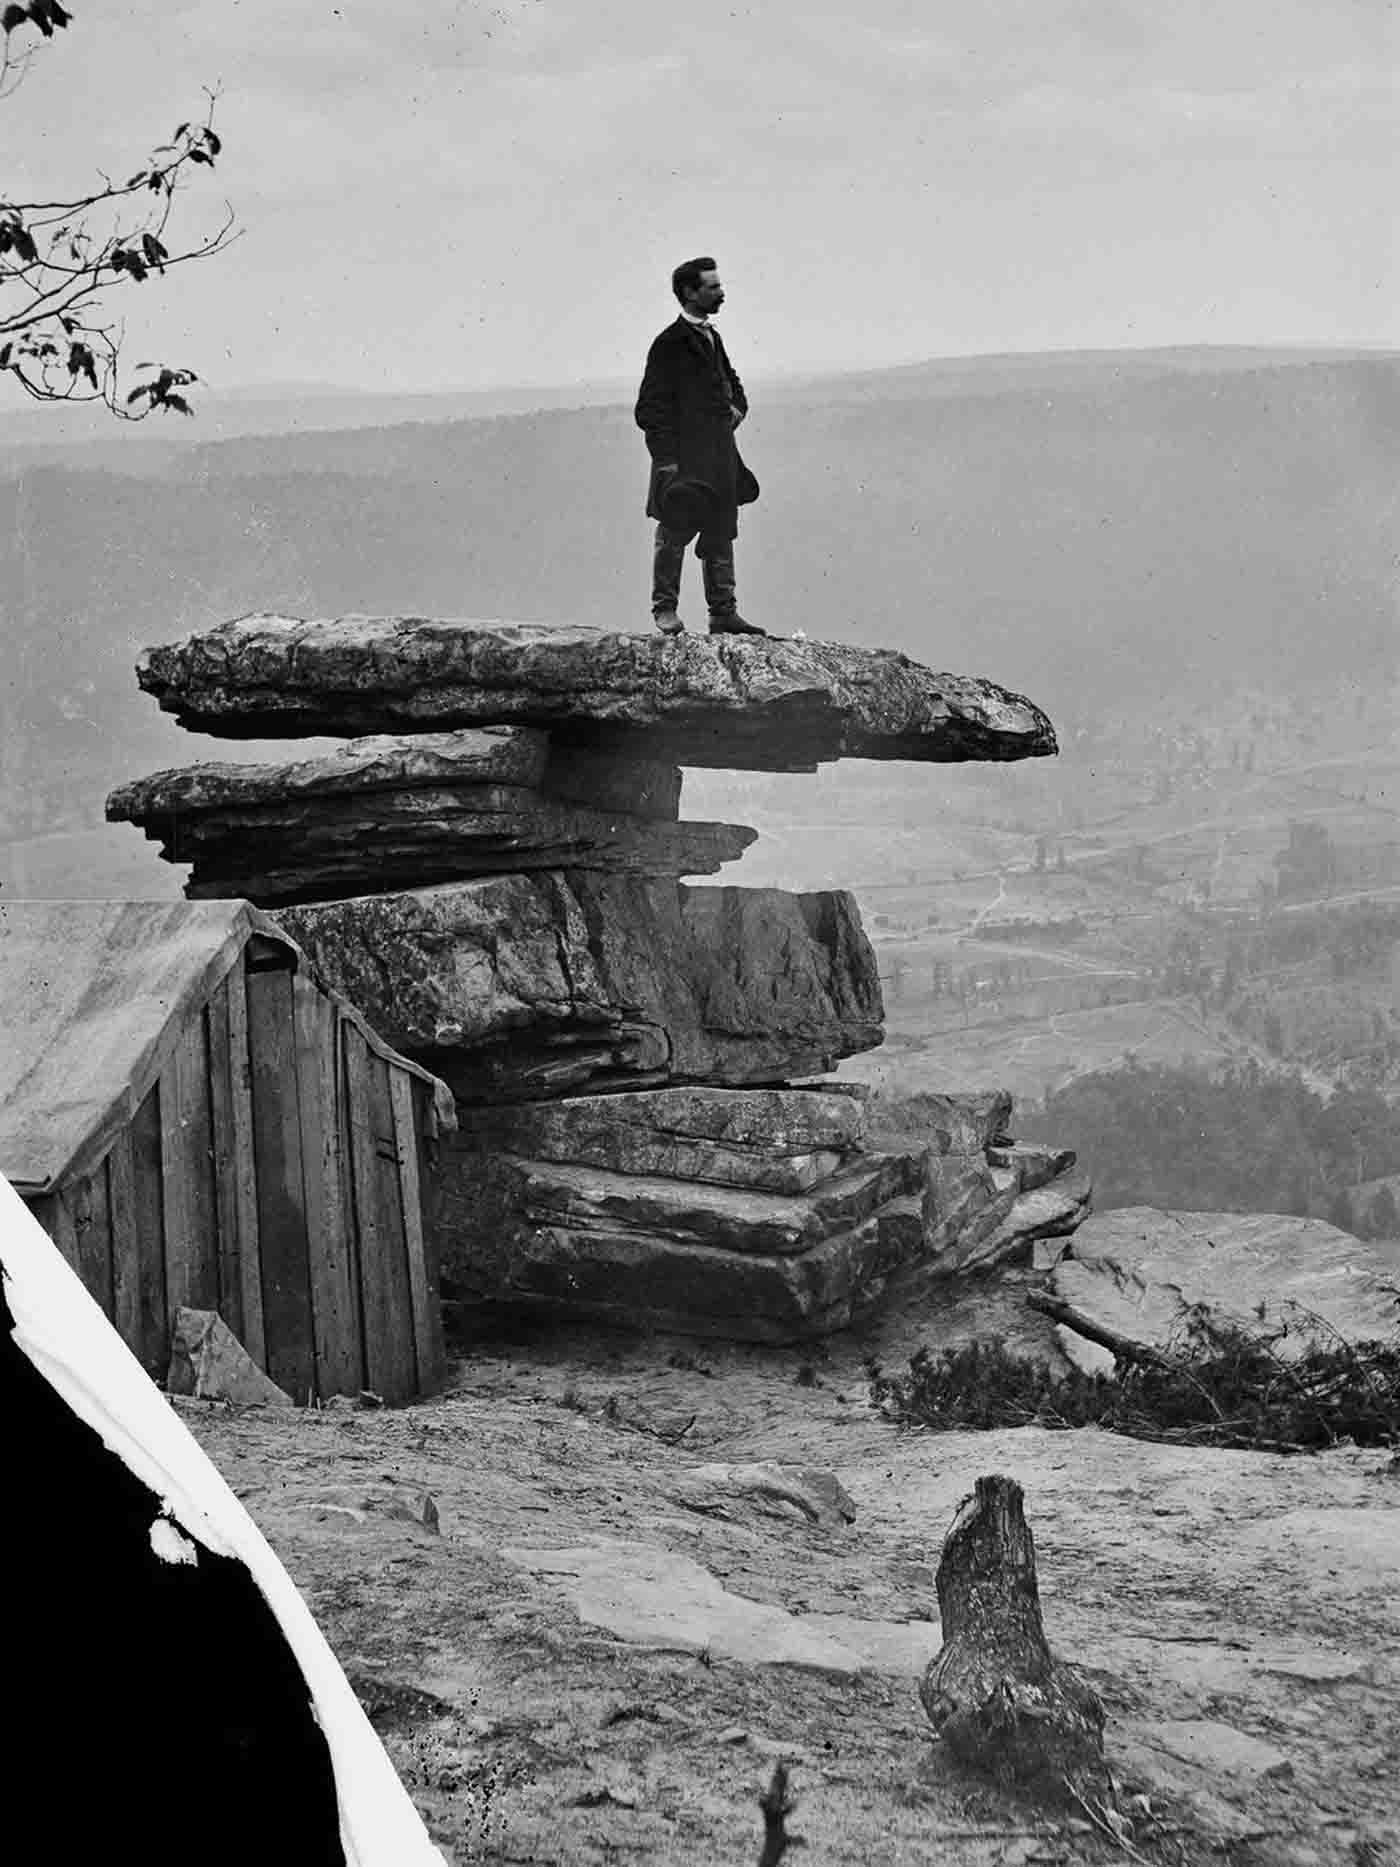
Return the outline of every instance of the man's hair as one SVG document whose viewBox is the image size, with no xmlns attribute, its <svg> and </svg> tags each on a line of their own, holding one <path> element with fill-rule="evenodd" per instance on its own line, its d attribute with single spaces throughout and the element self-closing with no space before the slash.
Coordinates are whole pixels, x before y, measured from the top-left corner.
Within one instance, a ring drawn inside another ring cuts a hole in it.
<svg viewBox="0 0 1400 1867">
<path fill-rule="evenodd" d="M 717 262 L 713 257 L 703 256 L 688 260 L 677 267 L 672 274 L 672 289 L 677 300 L 683 304 L 686 292 L 698 289 L 703 273 L 717 269 Z"/>
</svg>

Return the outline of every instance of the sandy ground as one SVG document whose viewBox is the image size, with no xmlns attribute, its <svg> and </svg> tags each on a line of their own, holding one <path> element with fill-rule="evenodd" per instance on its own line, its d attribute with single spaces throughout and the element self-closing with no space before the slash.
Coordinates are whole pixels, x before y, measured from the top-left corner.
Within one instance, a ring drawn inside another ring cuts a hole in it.
<svg viewBox="0 0 1400 1867">
<path fill-rule="evenodd" d="M 930 1862 L 985 1867 L 1141 1858 L 1265 1867 L 1400 1861 L 1400 1475 L 1387 1453 L 1343 1448 L 1313 1458 L 1171 1448 L 1087 1430 L 936 1434 L 898 1429 L 871 1411 L 861 1364 L 866 1352 L 898 1367 L 916 1342 L 995 1332 L 1048 1355 L 1052 1343 L 1012 1282 L 959 1303 L 907 1299 L 883 1325 L 810 1354 L 525 1327 L 462 1343 L 444 1396 L 407 1409 L 273 1413 L 180 1403 L 182 1413 L 250 1508 L 307 1596 L 438 1840 L 453 1861 L 756 1863 L 763 1831 L 756 1800 L 778 1755 L 791 1759 L 801 1860 L 863 1867 Z M 1108 1756 L 1135 1824 L 1126 1850 L 1074 1814 L 1018 1803 L 959 1774 L 932 1739 L 915 1695 L 919 1672 L 938 1643 L 934 1573 L 943 1536 L 978 1474 L 1019 1478 L 1037 1543 L 1047 1633 L 1105 1698 Z M 835 1474 L 856 1510 L 845 1522 L 829 1486 L 743 1471 L 757 1461 Z M 436 1505 L 437 1527 L 420 1522 L 425 1491 Z"/>
</svg>

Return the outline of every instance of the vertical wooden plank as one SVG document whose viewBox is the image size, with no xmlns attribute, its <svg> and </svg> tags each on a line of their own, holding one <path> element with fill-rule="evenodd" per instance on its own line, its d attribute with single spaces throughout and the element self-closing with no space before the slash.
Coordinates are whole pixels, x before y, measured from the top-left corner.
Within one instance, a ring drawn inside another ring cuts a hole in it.
<svg viewBox="0 0 1400 1867">
<path fill-rule="evenodd" d="M 367 1385 L 390 1403 L 412 1399 L 418 1385 L 411 1305 L 387 1064 L 371 1050 L 361 1033 L 348 1020 L 341 1024 L 361 1290 Z"/>
<path fill-rule="evenodd" d="M 296 1055 L 292 973 L 286 969 L 247 970 L 246 985 L 266 1370 L 297 1402 L 304 1404 L 314 1390 L 315 1368 Z"/>
<path fill-rule="evenodd" d="M 226 979 L 226 1007 L 228 1032 L 230 1107 L 236 1220 L 240 1251 L 239 1275 L 244 1347 L 258 1364 L 266 1369 L 266 1345 L 262 1297 L 257 1170 L 253 1120 L 252 1077 L 245 970 L 241 959 Z"/>
<path fill-rule="evenodd" d="M 353 1308 L 358 1330 L 358 1362 L 361 1388 L 368 1388 L 367 1323 L 364 1305 L 364 1281 L 362 1271 L 362 1245 L 355 1179 L 356 1154 L 352 1130 L 354 1113 L 349 1096 L 346 1033 L 350 1022 L 337 1014 L 336 1027 L 337 1100 L 340 1137 L 341 1198 L 344 1217 L 348 1269 L 353 1288 Z"/>
<path fill-rule="evenodd" d="M 432 1294 L 433 1358 L 439 1373 L 439 1385 L 446 1372 L 446 1353 L 441 1290 L 440 1235 L 437 1218 L 437 1202 L 440 1185 L 439 1170 L 441 1139 L 435 1132 L 434 1091 L 425 1083 L 415 1080 L 413 1086 L 415 1108 L 418 1118 L 417 1147 L 418 1174 L 424 1236 L 424 1257 L 429 1290 Z"/>
<path fill-rule="evenodd" d="M 87 1290 L 111 1321 L 113 1312 L 112 1254 L 106 1164 L 105 1158 L 91 1173 L 77 1180 L 67 1192 L 75 1229 L 77 1253 L 75 1266 Z"/>
<path fill-rule="evenodd" d="M 166 1298 L 171 1319 L 178 1308 L 216 1309 L 218 1304 L 218 1251 L 207 1030 L 202 1007 L 180 1033 L 161 1078 L 161 1110 L 162 1166 L 165 1189 Z"/>
<path fill-rule="evenodd" d="M 404 1231 L 419 1393 L 435 1393 L 442 1384 L 441 1336 L 436 1322 L 440 1314 L 439 1294 L 429 1275 L 425 1245 L 418 1147 L 419 1129 L 414 1100 L 415 1079 L 402 1069 L 389 1064 L 390 1097 L 395 1146 L 398 1158 L 401 1208 Z"/>
<path fill-rule="evenodd" d="M 107 1160 L 113 1279 L 113 1324 L 124 1343 L 139 1360 L 143 1354 L 139 1294 L 140 1241 L 138 1227 L 132 1134 L 129 1125 L 120 1132 Z"/>
<path fill-rule="evenodd" d="M 400 1167 L 392 1103 L 390 1067 L 387 1060 L 371 1049 L 368 1056 L 381 1234 L 384 1242 L 380 1288 L 391 1323 L 392 1371 L 383 1390 L 385 1399 L 397 1403 L 408 1401 L 419 1391 L 419 1374 L 415 1344 L 413 1310 Z"/>
<path fill-rule="evenodd" d="M 357 1280 L 351 1248 L 349 1215 L 344 1202 L 338 1026 L 340 1018 L 332 1001 L 300 973 L 293 980 L 297 1072 L 301 1116 L 305 1205 L 308 1223 L 309 1267 L 317 1392 L 321 1398 L 358 1392 L 364 1384 Z"/>
<path fill-rule="evenodd" d="M 164 1184 L 162 1166 L 162 1114 L 159 1082 L 147 1094 L 131 1124 L 135 1225 L 137 1248 L 134 1267 L 136 1338 L 133 1348 L 149 1374 L 157 1381 L 165 1380 L 169 1359 L 168 1307 L 166 1302 Z M 130 1301 L 124 1291 L 122 1303 Z"/>
<path fill-rule="evenodd" d="M 233 1125 L 232 1096 L 232 1063 L 229 1028 L 229 980 L 219 983 L 207 1003 L 207 1020 L 212 1152 L 217 1240 L 218 1313 L 240 1341 L 244 1341 L 243 1295 L 241 1267 L 242 1245 L 236 1187 L 238 1166 Z"/>
<path fill-rule="evenodd" d="M 383 1316 L 372 1299 L 373 1273 L 370 1266 L 379 1249 L 378 1206 L 373 1183 L 373 1142 L 370 1127 L 366 1045 L 360 1032 L 349 1020 L 340 1020 L 338 1034 L 346 1189 L 359 1297 L 365 1387 L 372 1387 L 372 1370 L 381 1369 L 385 1353 L 378 1336 L 383 1326 Z"/>
</svg>

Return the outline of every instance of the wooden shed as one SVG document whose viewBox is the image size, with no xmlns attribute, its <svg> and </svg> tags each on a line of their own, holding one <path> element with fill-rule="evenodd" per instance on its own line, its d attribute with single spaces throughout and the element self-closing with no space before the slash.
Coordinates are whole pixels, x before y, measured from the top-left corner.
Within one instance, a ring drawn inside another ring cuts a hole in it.
<svg viewBox="0 0 1400 1867">
<path fill-rule="evenodd" d="M 423 1221 L 423 1189 L 439 1129 L 456 1125 L 447 1087 L 380 1041 L 351 1006 L 321 983 L 304 953 L 265 915 L 242 901 L 198 903 L 23 902 L 0 904 L 0 1166 L 151 1376 L 164 1380 L 177 1308 L 216 1309 L 262 1368 L 299 1402 L 369 1389 L 394 1403 L 434 1390 L 442 1378 L 442 1338 L 435 1268 Z"/>
</svg>

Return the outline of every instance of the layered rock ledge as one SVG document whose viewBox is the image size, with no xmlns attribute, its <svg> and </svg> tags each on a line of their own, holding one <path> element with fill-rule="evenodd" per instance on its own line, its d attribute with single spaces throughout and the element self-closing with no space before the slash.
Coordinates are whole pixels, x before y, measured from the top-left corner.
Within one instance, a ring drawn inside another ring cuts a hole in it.
<svg viewBox="0 0 1400 1867">
<path fill-rule="evenodd" d="M 260 613 L 143 653 L 136 672 L 141 686 L 189 729 L 233 738 L 441 731 L 486 723 L 548 727 L 556 743 L 592 747 L 668 764 L 798 772 L 844 756 L 921 761 L 1012 760 L 1056 753 L 1055 729 L 1034 703 L 987 680 L 927 670 L 900 653 L 833 643 L 687 635 L 676 638 L 605 632 L 574 625 L 359 616 L 317 622 Z"/>
</svg>

